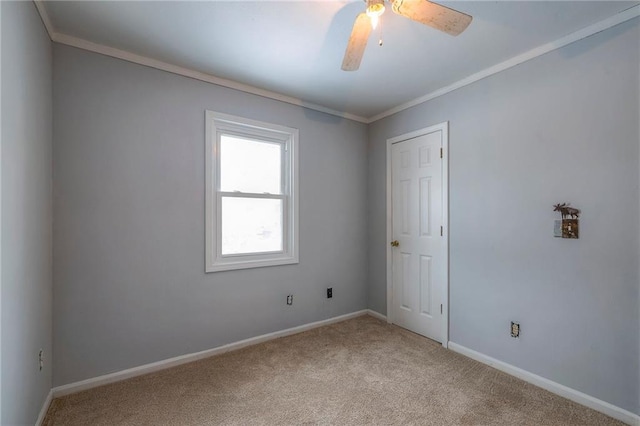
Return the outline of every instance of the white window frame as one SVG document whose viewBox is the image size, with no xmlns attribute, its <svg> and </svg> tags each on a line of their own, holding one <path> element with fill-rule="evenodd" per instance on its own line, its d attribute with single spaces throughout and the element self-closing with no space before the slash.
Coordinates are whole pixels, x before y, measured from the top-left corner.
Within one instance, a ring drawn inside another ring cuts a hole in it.
<svg viewBox="0 0 640 426">
<path fill-rule="evenodd" d="M 213 272 L 299 263 L 298 246 L 298 143 L 299 133 L 298 129 L 257 121 L 235 116 L 206 110 L 206 128 L 205 132 L 206 158 L 205 230 L 206 234 L 205 261 L 205 273 Z M 279 252 L 221 255 L 221 200 L 223 196 L 279 199 L 283 199 L 283 250 Z M 257 140 L 282 144 L 283 159 L 282 164 L 283 194 L 263 194 L 236 192 L 224 192 L 220 190 L 220 148 L 220 141 L 223 134 Z"/>
</svg>

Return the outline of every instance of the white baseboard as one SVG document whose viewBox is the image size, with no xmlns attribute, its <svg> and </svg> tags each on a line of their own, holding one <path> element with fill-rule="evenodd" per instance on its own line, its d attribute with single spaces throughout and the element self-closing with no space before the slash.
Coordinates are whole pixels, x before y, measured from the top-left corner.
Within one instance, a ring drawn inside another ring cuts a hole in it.
<svg viewBox="0 0 640 426">
<path fill-rule="evenodd" d="M 450 341 L 448 344 L 448 348 L 456 352 L 497 369 L 539 387 L 565 398 L 605 414 L 630 425 L 640 426 L 640 416 L 609 403 L 598 399 L 578 391 L 527 371 Z"/>
<path fill-rule="evenodd" d="M 151 373 L 216 355 L 275 339 L 299 333 L 316 328 L 354 318 L 360 316 L 370 314 L 369 310 L 365 309 L 363 310 L 287 329 L 258 336 L 195 353 L 183 355 L 160 361 L 124 370 L 64 385 L 52 388 L 53 397 L 59 397 L 138 376 Z"/>
<path fill-rule="evenodd" d="M 376 311 L 369 309 L 367 309 L 367 313 L 372 316 L 376 318 L 386 322 L 387 321 L 387 317 L 385 315 L 381 314 Z"/>
<path fill-rule="evenodd" d="M 41 426 L 46 416 L 48 410 L 53 398 L 53 390 L 50 390 L 45 400 L 41 409 L 38 417 L 35 424 L 37 426 Z"/>
</svg>

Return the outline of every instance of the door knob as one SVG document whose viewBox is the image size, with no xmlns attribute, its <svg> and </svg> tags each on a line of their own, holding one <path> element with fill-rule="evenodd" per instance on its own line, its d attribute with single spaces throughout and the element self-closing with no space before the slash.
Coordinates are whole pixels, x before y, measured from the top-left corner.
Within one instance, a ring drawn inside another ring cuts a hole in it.
<svg viewBox="0 0 640 426">
<path fill-rule="evenodd" d="M 392 247 L 397 247 L 399 246 L 399 242 L 396 240 L 395 240 L 390 243 Z"/>
</svg>

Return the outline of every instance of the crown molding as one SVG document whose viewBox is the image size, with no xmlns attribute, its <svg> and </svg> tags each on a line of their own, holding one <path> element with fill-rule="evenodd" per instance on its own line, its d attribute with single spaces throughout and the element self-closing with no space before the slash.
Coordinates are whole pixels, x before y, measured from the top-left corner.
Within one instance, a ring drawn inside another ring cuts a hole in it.
<svg viewBox="0 0 640 426">
<path fill-rule="evenodd" d="M 351 113 L 340 111 L 260 88 L 191 69 L 112 47 L 95 43 L 76 37 L 56 32 L 44 6 L 44 0 L 34 0 L 35 5 L 41 17 L 43 23 L 52 41 L 58 43 L 86 50 L 190 78 L 275 100 L 366 124 L 372 123 L 402 111 L 426 102 L 538 57 L 555 50 L 603 31 L 627 21 L 640 16 L 640 5 L 634 6 L 603 20 L 551 42 L 547 43 L 462 79 L 449 85 L 370 117 L 364 117 Z"/>
<path fill-rule="evenodd" d="M 42 0 L 33 0 L 51 40 L 54 42 L 116 58 L 141 65 L 228 88 L 313 110 L 366 124 L 369 122 L 367 118 L 315 104 L 296 98 L 256 87 L 235 81 L 218 77 L 214 75 L 187 68 L 123 50 L 92 42 L 76 37 L 57 32 L 50 19 Z"/>
<path fill-rule="evenodd" d="M 367 118 L 344 112 L 339 111 L 292 97 L 212 75 L 155 59 L 115 48 L 95 43 L 79 38 L 59 33 L 54 33 L 53 41 L 62 44 L 101 54 L 145 66 L 224 87 L 283 102 L 359 122 L 368 123 Z"/>
<path fill-rule="evenodd" d="M 371 123 L 412 107 L 426 102 L 483 79 L 518 65 L 570 44 L 588 37 L 603 31 L 634 18 L 640 16 L 640 5 L 636 5 L 606 19 L 589 26 L 556 40 L 532 49 L 524 53 L 502 62 L 435 91 L 397 106 L 386 111 L 369 118 L 367 122 Z"/>
<path fill-rule="evenodd" d="M 50 39 L 53 40 L 53 36 L 55 32 L 52 24 L 42 0 L 33 0 L 34 4 L 39 14 L 45 28 L 48 34 Z"/>
</svg>

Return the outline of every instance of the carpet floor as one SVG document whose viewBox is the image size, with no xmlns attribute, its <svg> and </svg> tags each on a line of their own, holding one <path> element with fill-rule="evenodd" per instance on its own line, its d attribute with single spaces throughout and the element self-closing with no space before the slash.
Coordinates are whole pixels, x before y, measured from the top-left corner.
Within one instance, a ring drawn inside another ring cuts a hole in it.
<svg viewBox="0 0 640 426">
<path fill-rule="evenodd" d="M 444 349 L 437 343 L 369 316 L 357 318 L 245 348 L 147 375 L 54 399 L 45 419 L 44 425 L 302 425 L 565 425 L 622 425 L 618 421 L 465 357 Z"/>
</svg>

